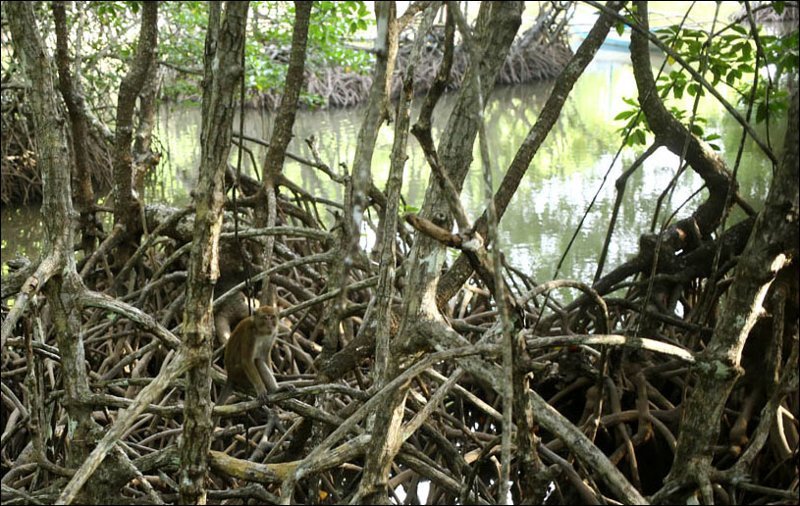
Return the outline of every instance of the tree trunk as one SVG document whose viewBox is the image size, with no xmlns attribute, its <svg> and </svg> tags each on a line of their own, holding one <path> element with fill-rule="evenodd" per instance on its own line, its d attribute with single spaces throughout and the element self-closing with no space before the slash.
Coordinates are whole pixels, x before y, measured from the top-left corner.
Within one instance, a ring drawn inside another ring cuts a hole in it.
<svg viewBox="0 0 800 506">
<path fill-rule="evenodd" d="M 224 198 L 224 178 L 231 144 L 234 95 L 243 70 L 241 64 L 244 45 L 248 2 L 226 2 L 224 10 L 220 13 L 220 3 L 210 3 L 209 24 L 205 47 L 205 72 L 203 86 L 201 144 L 201 161 L 195 199 L 196 209 L 194 232 L 188 272 L 188 285 L 184 316 L 183 332 L 186 355 L 191 367 L 187 373 L 183 431 L 180 453 L 180 487 L 181 502 L 185 504 L 206 504 L 205 480 L 212 427 L 210 390 L 211 384 L 210 372 L 213 349 L 213 321 L 211 303 L 213 291 L 219 272 L 218 246 Z"/>
<path fill-rule="evenodd" d="M 303 88 L 306 51 L 312 2 L 295 2 L 295 19 L 290 57 L 283 93 L 263 168 L 264 179 L 262 190 L 266 197 L 266 206 L 255 206 L 256 226 L 269 228 L 275 226 L 277 210 L 276 191 L 276 180 L 282 172 L 285 155 L 288 145 L 292 138 L 292 130 L 295 119 L 299 96 Z M 270 267 L 275 239 L 274 234 L 266 237 L 266 244 L 262 257 L 262 268 L 267 271 Z M 260 298 L 262 304 L 270 303 L 269 297 L 270 285 L 269 278 L 265 278 Z"/>
<path fill-rule="evenodd" d="M 145 2 L 142 7 L 142 22 L 136 52 L 128 72 L 120 84 L 117 104 L 113 162 L 113 186 L 115 223 L 123 226 L 121 244 L 115 264 L 121 268 L 135 249 L 142 229 L 139 217 L 141 204 L 140 197 L 134 194 L 132 145 L 133 135 L 133 115 L 136 101 L 145 83 L 151 64 L 154 60 L 153 53 L 157 48 L 157 34 L 158 2 Z"/>
<path fill-rule="evenodd" d="M 160 160 L 160 153 L 152 151 L 152 133 L 156 123 L 156 113 L 158 105 L 158 94 L 160 86 L 158 60 L 158 50 L 157 46 L 149 55 L 148 68 L 139 98 L 138 124 L 136 130 L 133 146 L 133 189 L 144 203 L 144 184 L 147 173 L 156 168 Z"/>
<path fill-rule="evenodd" d="M 68 415 L 75 425 L 67 428 L 70 443 L 66 448 L 66 466 L 73 469 L 79 467 L 95 444 L 96 426 L 91 416 L 93 410 L 82 403 L 89 391 L 80 318 L 81 312 L 74 301 L 82 285 L 77 273 L 73 249 L 74 240 L 72 216 L 71 187 L 67 141 L 58 109 L 50 58 L 40 38 L 32 4 L 26 1 L 7 5 L 13 42 L 31 82 L 30 104 L 33 111 L 34 130 L 37 147 L 37 162 L 42 175 L 43 187 L 42 215 L 48 218 L 43 220 L 45 231 L 42 260 L 38 269 L 26 285 L 35 280 L 43 286 L 47 298 L 60 356 L 60 368 Z M 115 474 L 114 458 L 109 458 L 102 472 L 93 478 L 94 490 L 79 497 L 81 501 L 105 503 L 112 497 L 110 493 Z M 44 444 L 46 438 L 52 437 L 38 431 L 33 437 L 40 459 L 48 459 Z M 31 413 L 42 413 L 45 406 L 29 406 Z M 46 400 L 41 396 L 35 396 L 32 391 L 26 400 L 38 397 L 39 403 Z M 34 376 L 33 381 L 43 381 L 43 378 Z M 115 492 L 121 485 L 117 483 L 113 485 Z M 27 367 L 36 367 L 36 362 L 29 363 Z M 19 298 L 16 305 L 25 306 Z M 47 462 L 45 467 L 54 465 Z"/>
<path fill-rule="evenodd" d="M 365 315 L 359 334 L 370 335 L 368 341 L 375 341 L 375 364 L 373 374 L 373 385 L 381 388 L 389 381 L 393 370 L 390 343 L 392 315 L 391 305 L 394 286 L 397 215 L 404 167 L 407 159 L 407 143 L 410 126 L 410 105 L 413 97 L 415 68 L 419 60 L 423 42 L 432 24 L 437 10 L 430 6 L 419 26 L 416 42 L 405 72 L 401 96 L 398 102 L 389 176 L 387 183 L 387 203 L 381 222 L 382 238 L 379 250 L 380 260 L 378 287 Z M 389 464 L 402 442 L 375 438 L 368 446 L 366 453 L 366 465 L 355 501 L 366 504 L 386 502 L 388 498 L 386 491 Z M 390 423 L 394 425 L 402 421 L 405 401 L 405 388 L 401 388 L 390 400 L 397 408 L 391 416 Z M 393 36 L 396 43 L 396 30 Z"/>
<path fill-rule="evenodd" d="M 57 1 L 52 4 L 56 35 L 56 60 L 59 76 L 59 88 L 67 108 L 72 132 L 72 148 L 77 186 L 76 199 L 78 210 L 80 214 L 81 248 L 87 257 L 93 254 L 102 226 L 94 210 L 94 195 L 87 151 L 88 134 L 87 119 L 82 86 L 79 79 L 73 79 L 68 51 L 68 40 L 69 28 L 67 24 L 65 1 Z M 78 60 L 76 67 L 80 64 Z"/>
<path fill-rule="evenodd" d="M 471 82 L 470 73 L 479 72 L 484 104 L 488 101 L 496 78 L 520 24 L 523 4 L 519 2 L 481 3 L 476 30 L 481 62 L 471 61 L 463 82 Z M 440 160 L 456 190 L 460 191 L 472 160 L 472 149 L 478 128 L 477 114 L 478 96 L 471 86 L 464 86 L 461 90 L 442 136 L 438 149 Z M 438 241 L 417 233 L 409 264 L 403 321 L 413 322 L 421 317 L 440 319 L 435 302 L 436 288 L 445 254 L 444 248 Z M 431 176 L 420 215 L 448 230 L 452 228 L 453 222 L 446 199 L 434 175 Z"/>
<path fill-rule="evenodd" d="M 698 359 L 695 386 L 688 399 L 682 420 L 673 466 L 662 490 L 666 492 L 680 486 L 698 483 L 706 505 L 711 499 L 712 462 L 725 407 L 730 393 L 743 371 L 741 365 L 742 351 L 752 328 L 763 312 L 762 305 L 765 296 L 778 271 L 790 262 L 797 261 L 799 248 L 798 213 L 800 194 L 798 183 L 800 160 L 798 153 L 799 116 L 798 94 L 795 90 L 791 103 L 784 147 L 784 156 L 771 184 L 764 208 L 756 220 L 751 235 L 738 263 L 734 280 L 727 293 L 720 317 L 706 350 Z M 679 502 L 684 500 L 676 495 L 667 497 Z"/>
<path fill-rule="evenodd" d="M 560 116 L 561 111 L 575 83 L 593 59 L 606 37 L 614 21 L 610 15 L 602 14 L 589 34 L 559 75 L 550 94 L 535 123 L 531 128 L 507 170 L 494 196 L 494 200 L 499 220 L 503 215 L 539 148 Z M 437 304 L 441 307 L 454 296 L 473 271 L 467 258 L 462 253 L 447 272 L 443 274 L 437 288 Z M 475 223 L 475 229 L 482 237 L 486 237 L 488 228 L 485 210 Z M 620 10 L 625 2 L 610 2 L 609 9 Z"/>
<path fill-rule="evenodd" d="M 336 254 L 337 258 L 332 264 L 329 287 L 330 290 L 342 289 L 339 296 L 327 306 L 323 318 L 325 326 L 325 337 L 320 361 L 325 364 L 340 345 L 340 320 L 347 296 L 346 286 L 349 268 L 361 253 L 359 245 L 360 231 L 367 200 L 367 194 L 372 184 L 371 171 L 372 158 L 380 127 L 388 116 L 388 95 L 397 55 L 398 41 L 398 33 L 395 2 L 377 2 L 375 11 L 378 33 L 376 41 L 377 56 L 373 76 L 373 81 L 362 124 L 359 130 L 352 169 L 352 177 L 345 192 L 345 209 L 353 209 L 342 217 L 343 225 Z"/>
</svg>

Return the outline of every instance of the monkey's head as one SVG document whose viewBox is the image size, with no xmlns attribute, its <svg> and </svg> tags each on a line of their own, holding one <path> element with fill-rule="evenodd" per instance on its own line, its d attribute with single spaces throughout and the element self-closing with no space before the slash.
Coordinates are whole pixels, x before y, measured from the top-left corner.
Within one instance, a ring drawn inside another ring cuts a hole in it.
<svg viewBox="0 0 800 506">
<path fill-rule="evenodd" d="M 269 333 L 275 327 L 278 313 L 278 308 L 267 305 L 258 308 L 254 313 L 253 318 L 255 329 L 259 334 Z"/>
</svg>

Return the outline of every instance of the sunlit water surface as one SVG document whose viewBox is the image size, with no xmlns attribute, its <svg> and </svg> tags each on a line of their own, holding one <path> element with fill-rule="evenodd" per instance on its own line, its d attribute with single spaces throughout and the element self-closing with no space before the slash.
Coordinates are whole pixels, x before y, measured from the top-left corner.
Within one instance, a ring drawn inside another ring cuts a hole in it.
<svg viewBox="0 0 800 506">
<path fill-rule="evenodd" d="M 614 181 L 645 148 L 625 148 L 615 163 L 611 164 L 621 143 L 620 122 L 611 119 L 627 107 L 622 97 L 635 97 L 636 90 L 626 53 L 603 50 L 578 81 L 558 121 L 534 159 L 499 225 L 499 246 L 511 264 L 542 282 L 553 277 L 560 259 L 596 193 L 597 199 L 584 221 L 557 277 L 591 280 L 605 238 L 615 198 Z M 158 131 L 165 160 L 147 190 L 146 200 L 182 204 L 188 202 L 199 164 L 200 106 L 163 107 Z M 549 93 L 552 82 L 499 88 L 492 95 L 485 115 L 494 182 L 497 187 L 520 144 L 530 130 Z M 609 251 L 605 272 L 635 253 L 638 236 L 649 229 L 655 204 L 678 169 L 679 159 L 663 148 L 630 178 Z M 308 159 L 313 157 L 304 140 L 314 136 L 320 158 L 338 173 L 352 164 L 363 107 L 345 110 L 303 111 L 298 114 L 289 151 Z M 40 214 L 36 208 L 2 209 L 2 262 L 17 254 L 37 256 L 42 231 Z M 738 174 L 742 195 L 756 205 L 765 197 L 772 170 L 768 161 L 753 143 L 748 140 Z M 702 102 L 698 112 L 707 119 L 705 131 L 722 135 L 717 142 L 731 167 L 741 138 L 741 127 L 722 113 L 722 108 L 709 99 Z M 415 139 L 411 138 L 404 176 L 403 196 L 407 205 L 420 208 L 431 175 Z M 342 188 L 317 170 L 289 160 L 284 169 L 288 177 L 316 196 L 341 202 Z M 704 189 L 693 200 L 685 201 L 703 185 L 701 179 L 689 171 L 680 178 L 661 216 L 668 216 L 680 205 L 686 206 L 676 214 L 679 218 L 688 215 L 707 194 Z M 485 207 L 482 170 L 476 144 L 473 163 L 462 191 L 462 203 L 472 221 L 477 218 Z M 388 174 L 394 124 L 381 127 L 372 166 L 374 182 L 383 189 Z M 245 134 L 268 140 L 275 114 L 251 110 L 245 114 Z M 442 131 L 456 94 L 445 96 L 435 111 L 434 138 Z M 264 149 L 250 144 L 258 164 L 263 162 Z M 781 144 L 782 136 L 774 125 L 771 130 L 772 144 Z M 246 154 L 243 165 L 247 173 L 254 174 Z M 374 234 L 365 229 L 364 244 L 368 246 Z M 691 97 L 682 106 L 691 109 Z M 236 150 L 232 150 L 231 161 L 235 163 Z"/>
</svg>

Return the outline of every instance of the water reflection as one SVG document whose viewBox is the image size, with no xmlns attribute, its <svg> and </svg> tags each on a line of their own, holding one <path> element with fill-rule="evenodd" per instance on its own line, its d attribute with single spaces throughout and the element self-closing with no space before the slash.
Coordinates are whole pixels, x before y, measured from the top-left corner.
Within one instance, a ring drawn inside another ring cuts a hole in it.
<svg viewBox="0 0 800 506">
<path fill-rule="evenodd" d="M 591 213 L 587 217 L 559 276 L 591 281 L 604 240 L 615 197 L 614 181 L 642 150 L 627 149 L 612 167 L 612 160 L 622 140 L 616 131 L 622 123 L 610 120 L 627 107 L 621 99 L 637 95 L 627 55 L 615 52 L 603 52 L 578 81 L 557 123 L 536 156 L 500 223 L 500 246 L 511 263 L 541 281 L 552 278 L 557 263 L 595 193 L 607 178 Z M 148 189 L 147 200 L 186 203 L 193 185 L 199 160 L 199 107 L 172 107 L 161 111 L 159 129 L 166 157 L 155 182 Z M 550 82 L 497 89 L 486 111 L 487 132 L 494 170 L 494 182 L 497 186 L 520 144 L 535 121 L 549 93 Z M 624 261 L 635 250 L 639 234 L 648 230 L 656 200 L 677 171 L 678 159 L 663 148 L 628 180 L 627 193 L 609 252 L 606 270 Z M 289 151 L 305 158 L 313 158 L 305 140 L 313 135 L 320 158 L 339 174 L 352 163 L 362 108 L 299 113 Z M 767 191 L 772 169 L 763 155 L 748 141 L 739 173 L 742 194 L 753 203 L 762 201 Z M 415 139 L 409 140 L 409 157 L 405 168 L 403 192 L 407 205 L 421 207 L 430 172 Z M 723 155 L 731 164 L 741 138 L 741 128 L 714 103 L 702 103 L 699 112 L 708 119 L 706 133 L 719 132 Z M 316 196 L 341 202 L 342 188 L 317 170 L 289 160 L 284 168 L 287 176 Z M 476 143 L 473 164 L 462 191 L 462 204 L 473 221 L 484 209 L 482 178 Z M 380 128 L 372 169 L 375 184 L 383 189 L 388 173 L 394 124 Z M 244 134 L 268 140 L 274 118 L 270 112 L 246 112 Z M 690 171 L 677 184 L 672 199 L 660 216 L 667 216 L 701 186 L 701 180 Z M 434 138 L 438 140 L 455 96 L 445 96 L 435 112 Z M 3 210 L 3 261 L 6 256 L 6 241 L 26 241 L 6 225 L 21 218 Z M 258 164 L 264 159 L 264 149 L 250 144 Z M 243 163 L 244 172 L 254 175 L 250 158 L 246 154 Z M 702 191 L 686 208 L 692 210 L 705 195 Z M 772 127 L 773 144 L 781 135 Z M 236 150 L 232 150 L 231 161 L 235 163 Z M 684 211 L 677 214 L 681 218 L 691 211 Z"/>
</svg>

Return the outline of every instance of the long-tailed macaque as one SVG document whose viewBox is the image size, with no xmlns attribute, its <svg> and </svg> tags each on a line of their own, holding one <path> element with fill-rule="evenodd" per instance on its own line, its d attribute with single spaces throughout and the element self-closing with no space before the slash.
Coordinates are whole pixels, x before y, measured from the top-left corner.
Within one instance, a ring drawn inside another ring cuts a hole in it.
<svg viewBox="0 0 800 506">
<path fill-rule="evenodd" d="M 254 314 L 240 321 L 231 334 L 225 347 L 224 360 L 228 380 L 219 397 L 217 404 L 223 404 L 234 389 L 247 392 L 252 390 L 262 399 L 269 393 L 277 391 L 279 387 L 269 367 L 270 353 L 277 334 L 276 330 L 278 315 L 278 310 L 271 306 L 262 306 L 257 309 Z"/>
</svg>

